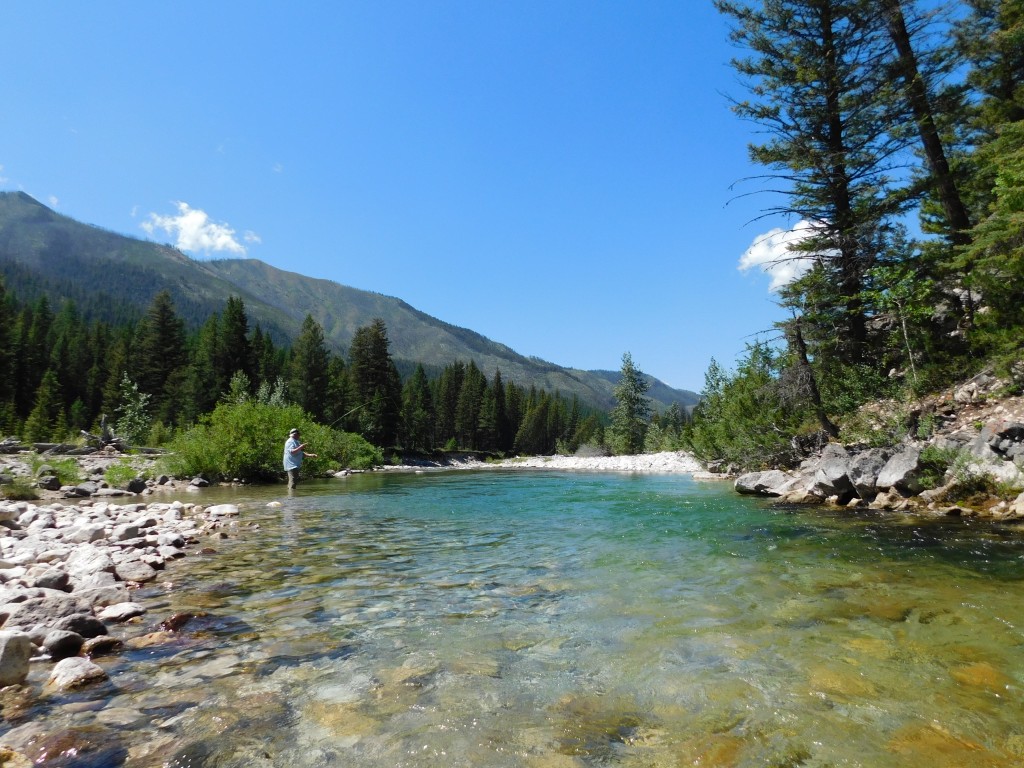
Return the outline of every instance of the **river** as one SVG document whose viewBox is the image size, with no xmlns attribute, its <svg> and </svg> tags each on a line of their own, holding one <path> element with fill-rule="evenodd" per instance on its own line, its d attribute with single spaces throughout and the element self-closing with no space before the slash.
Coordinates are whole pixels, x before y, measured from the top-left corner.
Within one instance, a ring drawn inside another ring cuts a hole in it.
<svg viewBox="0 0 1024 768">
<path fill-rule="evenodd" d="M 303 485 L 290 497 L 280 487 L 213 492 L 202 500 L 234 501 L 242 507 L 242 522 L 260 527 L 213 544 L 216 553 L 179 560 L 141 593 L 149 626 L 180 610 L 202 613 L 168 641 L 98 660 L 111 676 L 109 683 L 48 700 L 23 713 L 4 710 L 3 731 L 77 734 L 92 746 L 45 765 L 211 768 L 277 766 L 582 768 L 586 766 L 1010 766 L 1024 761 L 1024 600 L 1020 599 L 1024 533 L 1014 527 L 967 521 L 930 521 L 890 513 L 779 508 L 735 494 L 727 484 L 698 482 L 685 475 L 488 470 L 368 474 Z"/>
</svg>

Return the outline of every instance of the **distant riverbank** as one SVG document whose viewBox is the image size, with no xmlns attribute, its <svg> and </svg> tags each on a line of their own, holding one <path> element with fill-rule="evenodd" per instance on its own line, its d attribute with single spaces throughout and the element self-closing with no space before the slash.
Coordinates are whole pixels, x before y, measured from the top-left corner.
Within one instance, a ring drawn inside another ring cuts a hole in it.
<svg viewBox="0 0 1024 768">
<path fill-rule="evenodd" d="M 402 471 L 433 469 L 541 469 L 575 471 L 639 472 L 650 473 L 678 473 L 708 476 L 700 462 L 688 453 L 680 451 L 622 456 L 599 456 L 587 457 L 562 455 L 517 457 L 487 462 L 468 457 L 390 466 L 377 468 Z"/>
</svg>

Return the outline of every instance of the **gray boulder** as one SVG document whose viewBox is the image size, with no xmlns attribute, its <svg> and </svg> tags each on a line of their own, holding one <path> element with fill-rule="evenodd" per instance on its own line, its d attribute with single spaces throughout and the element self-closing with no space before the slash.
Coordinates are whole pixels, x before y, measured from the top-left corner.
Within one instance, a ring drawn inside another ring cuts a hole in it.
<svg viewBox="0 0 1024 768">
<path fill-rule="evenodd" d="M 916 494 L 923 490 L 920 480 L 921 469 L 920 460 L 921 449 L 915 446 L 909 446 L 891 457 L 884 465 L 876 480 L 876 485 L 879 490 L 894 488 L 902 493 Z"/>
<path fill-rule="evenodd" d="M 850 461 L 849 470 L 849 478 L 857 495 L 863 499 L 870 500 L 877 494 L 877 480 L 883 468 L 891 456 L 891 452 L 882 448 L 875 448 L 859 453 Z"/>
<path fill-rule="evenodd" d="M 121 580 L 126 582 L 145 583 L 154 579 L 158 572 L 150 565 L 140 560 L 128 560 L 115 566 L 115 571 L 117 575 Z"/>
<path fill-rule="evenodd" d="M 33 645 L 28 634 L 16 631 L 0 631 L 0 687 L 23 683 L 28 676 L 30 659 L 33 651 Z"/>
<path fill-rule="evenodd" d="M 62 629 L 51 629 L 45 636 L 42 643 L 42 648 L 48 652 L 52 660 L 56 661 L 78 655 L 84 643 L 84 638 L 74 631 Z"/>
<path fill-rule="evenodd" d="M 59 690 L 68 690 L 80 687 L 94 681 L 104 680 L 108 677 L 106 672 L 96 664 L 84 658 L 78 657 L 62 659 L 55 665 L 46 685 L 47 688 L 55 688 Z"/>
<path fill-rule="evenodd" d="M 768 471 L 748 473 L 741 476 L 734 483 L 735 490 L 741 494 L 777 496 L 781 493 L 780 489 L 792 479 L 785 473 L 780 470 L 766 470 Z"/>
<path fill-rule="evenodd" d="M 90 638 L 102 635 L 107 634 L 106 626 L 97 618 L 88 614 L 81 613 L 63 617 L 53 625 L 55 629 L 71 631 L 76 633 L 84 638 Z"/>
<path fill-rule="evenodd" d="M 826 497 L 837 496 L 843 499 L 847 499 L 855 494 L 854 486 L 849 476 L 850 466 L 850 458 L 848 452 L 840 446 L 834 444 L 830 444 L 823 450 L 821 459 L 816 468 L 811 489 L 816 494 Z"/>
</svg>

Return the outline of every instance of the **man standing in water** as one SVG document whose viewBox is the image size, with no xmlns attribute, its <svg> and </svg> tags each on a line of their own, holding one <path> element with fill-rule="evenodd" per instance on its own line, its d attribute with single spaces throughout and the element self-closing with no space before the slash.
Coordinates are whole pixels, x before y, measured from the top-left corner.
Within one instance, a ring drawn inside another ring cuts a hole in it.
<svg viewBox="0 0 1024 768">
<path fill-rule="evenodd" d="M 288 490 L 294 489 L 298 481 L 299 470 L 305 457 L 317 458 L 316 454 L 304 452 L 305 444 L 300 442 L 300 434 L 298 428 L 292 428 L 284 447 L 283 460 L 283 466 L 288 478 Z"/>
</svg>

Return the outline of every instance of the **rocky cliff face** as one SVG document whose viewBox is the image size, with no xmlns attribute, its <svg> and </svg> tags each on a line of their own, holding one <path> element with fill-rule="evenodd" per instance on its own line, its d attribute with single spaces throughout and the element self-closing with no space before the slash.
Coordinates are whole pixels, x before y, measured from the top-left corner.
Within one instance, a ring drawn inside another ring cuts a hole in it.
<svg viewBox="0 0 1024 768">
<path fill-rule="evenodd" d="M 999 519 L 1024 518 L 1024 405 L 1024 397 L 1001 394 L 1011 390 L 1011 383 L 984 372 L 949 392 L 931 396 L 913 405 L 907 412 L 910 434 L 896 447 L 876 447 L 830 443 L 816 455 L 804 461 L 797 471 L 772 470 L 741 475 L 735 482 L 737 492 L 775 497 L 780 503 L 827 504 L 888 510 L 913 511 L 930 515 L 984 516 Z M 867 416 L 881 426 L 897 405 L 881 403 L 867 409 Z"/>
</svg>

